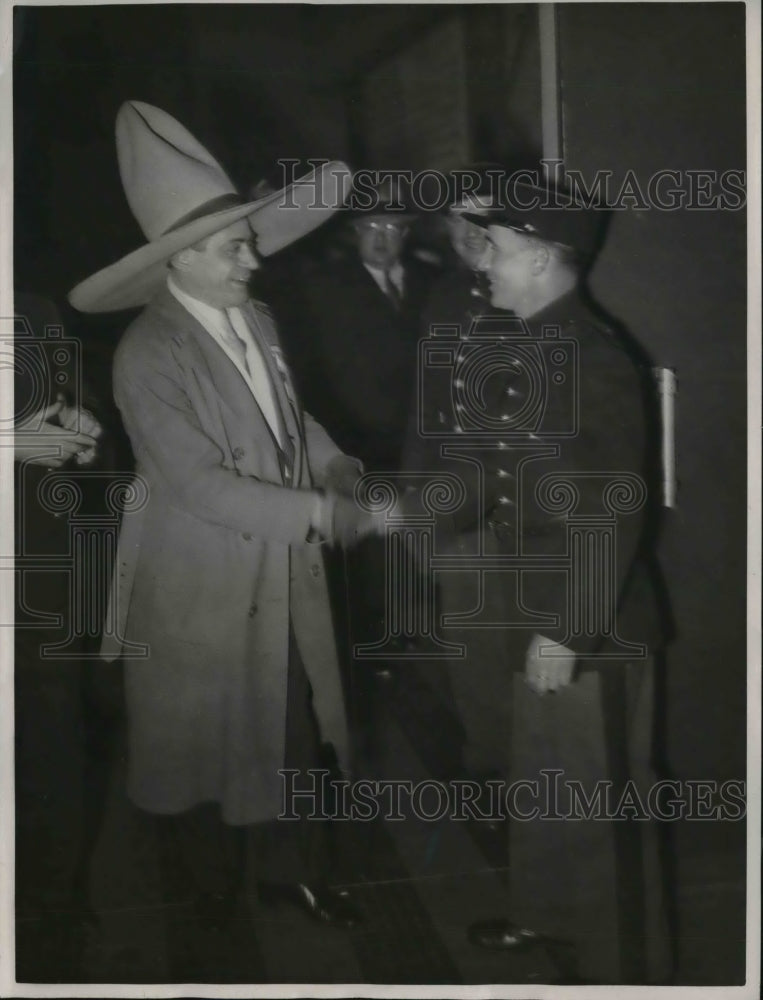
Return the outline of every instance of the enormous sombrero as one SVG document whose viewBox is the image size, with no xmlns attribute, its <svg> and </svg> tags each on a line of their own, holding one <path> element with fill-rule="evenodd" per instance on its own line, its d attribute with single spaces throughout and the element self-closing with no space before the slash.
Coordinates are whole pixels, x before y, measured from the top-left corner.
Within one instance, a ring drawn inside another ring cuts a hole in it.
<svg viewBox="0 0 763 1000">
<path fill-rule="evenodd" d="M 343 204 L 351 186 L 351 172 L 343 162 L 329 162 L 280 191 L 244 203 L 222 167 L 196 139 L 170 115 L 148 104 L 130 100 L 121 107 L 116 119 L 116 143 L 120 174 L 129 206 L 149 242 L 78 284 L 68 295 L 70 303 L 82 312 L 107 312 L 145 305 L 162 284 L 170 257 L 243 218 L 247 218 L 256 237 L 257 253 L 267 257 L 321 225 Z"/>
</svg>

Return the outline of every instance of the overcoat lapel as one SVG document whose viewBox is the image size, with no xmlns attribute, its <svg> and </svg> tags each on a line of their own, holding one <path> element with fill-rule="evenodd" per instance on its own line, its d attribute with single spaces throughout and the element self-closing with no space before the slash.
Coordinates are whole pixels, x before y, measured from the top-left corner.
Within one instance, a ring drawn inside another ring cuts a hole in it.
<svg viewBox="0 0 763 1000">
<path fill-rule="evenodd" d="M 285 454 L 244 376 L 200 322 L 179 303 L 169 290 L 163 292 L 157 304 L 179 331 L 173 339 L 180 348 L 189 347 L 193 352 L 189 365 L 198 369 L 199 354 L 214 387 L 218 404 L 234 409 L 238 420 L 252 427 L 252 433 L 260 439 L 271 439 L 276 457 Z M 271 381 L 277 403 L 276 414 L 283 439 L 287 444 L 286 461 L 289 466 L 293 466 L 300 438 L 297 414 L 290 404 L 274 361 L 271 347 L 255 317 L 255 310 L 249 304 L 243 310 L 248 326 L 259 348 L 265 368 Z M 300 482 L 295 474 L 293 481 Z"/>
</svg>

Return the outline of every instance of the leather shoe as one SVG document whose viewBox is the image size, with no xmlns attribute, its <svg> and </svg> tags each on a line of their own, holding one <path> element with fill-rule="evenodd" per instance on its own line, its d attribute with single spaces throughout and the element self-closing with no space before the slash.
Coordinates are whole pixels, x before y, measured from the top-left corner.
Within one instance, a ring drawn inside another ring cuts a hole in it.
<svg viewBox="0 0 763 1000">
<path fill-rule="evenodd" d="M 517 951 L 526 950 L 542 942 L 544 937 L 533 931 L 516 925 L 507 920 L 497 919 L 474 923 L 469 926 L 467 932 L 470 943 L 477 946 L 494 950 L 509 951 Z"/>
<path fill-rule="evenodd" d="M 467 934 L 470 942 L 474 945 L 493 950 L 508 952 L 526 951 L 536 946 L 542 946 L 557 969 L 559 976 L 558 984 L 582 984 L 586 982 L 578 975 L 576 949 L 572 942 L 547 936 L 527 928 L 520 927 L 507 920 L 496 919 L 475 923 L 469 926 Z"/>
<path fill-rule="evenodd" d="M 360 923 L 362 919 L 359 912 L 351 902 L 347 892 L 334 890 L 324 885 L 297 883 L 280 883 L 258 882 L 259 899 L 270 906 L 280 903 L 289 903 L 297 906 L 313 918 L 328 925 L 350 928 Z"/>
</svg>

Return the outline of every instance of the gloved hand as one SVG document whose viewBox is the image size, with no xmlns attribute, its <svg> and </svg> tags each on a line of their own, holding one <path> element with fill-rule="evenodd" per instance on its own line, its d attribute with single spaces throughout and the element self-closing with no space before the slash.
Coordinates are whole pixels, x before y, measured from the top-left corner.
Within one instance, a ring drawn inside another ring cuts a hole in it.
<svg viewBox="0 0 763 1000">
<path fill-rule="evenodd" d="M 576 654 L 572 650 L 557 642 L 547 639 L 536 633 L 532 638 L 526 654 L 525 669 L 525 680 L 529 687 L 538 694 L 555 693 L 573 683 Z"/>
</svg>

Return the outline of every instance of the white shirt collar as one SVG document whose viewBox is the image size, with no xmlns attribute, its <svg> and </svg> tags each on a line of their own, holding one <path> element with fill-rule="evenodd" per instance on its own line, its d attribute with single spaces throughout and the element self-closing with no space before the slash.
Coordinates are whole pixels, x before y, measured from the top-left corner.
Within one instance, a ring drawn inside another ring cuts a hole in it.
<svg viewBox="0 0 763 1000">
<path fill-rule="evenodd" d="M 170 291 L 179 302 L 208 330 L 212 327 L 217 330 L 224 322 L 223 311 L 192 296 L 179 287 L 170 274 L 167 278 L 167 284 Z"/>
<path fill-rule="evenodd" d="M 235 365 L 245 380 L 276 438 L 283 445 L 282 435 L 277 413 L 276 397 L 262 352 L 250 332 L 240 309 L 236 307 L 223 311 L 191 296 L 179 287 L 168 274 L 167 284 L 170 291 L 177 300 L 205 329 Z M 243 365 L 240 357 L 233 353 L 227 342 L 227 335 L 231 326 L 246 348 L 247 367 Z"/>
</svg>

